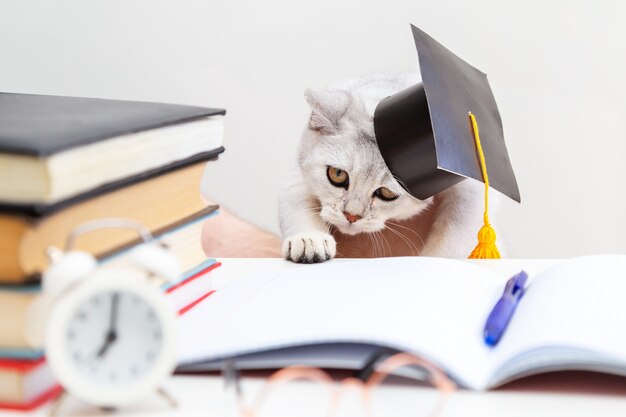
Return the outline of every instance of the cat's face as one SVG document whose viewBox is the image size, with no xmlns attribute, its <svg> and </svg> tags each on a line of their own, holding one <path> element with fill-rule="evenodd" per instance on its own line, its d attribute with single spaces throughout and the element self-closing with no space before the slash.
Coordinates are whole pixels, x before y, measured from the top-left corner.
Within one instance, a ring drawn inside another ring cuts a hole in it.
<svg viewBox="0 0 626 417">
<path fill-rule="evenodd" d="M 312 109 L 311 115 L 300 150 L 299 161 L 302 173 L 309 188 L 319 202 L 319 214 L 324 221 L 334 226 L 342 233 L 352 235 L 364 232 L 376 232 L 385 228 L 385 222 L 405 219 L 415 215 L 424 209 L 428 204 L 409 195 L 392 175 L 381 156 L 375 140 L 372 119 L 359 99 L 344 91 L 307 90 L 305 95 Z"/>
</svg>

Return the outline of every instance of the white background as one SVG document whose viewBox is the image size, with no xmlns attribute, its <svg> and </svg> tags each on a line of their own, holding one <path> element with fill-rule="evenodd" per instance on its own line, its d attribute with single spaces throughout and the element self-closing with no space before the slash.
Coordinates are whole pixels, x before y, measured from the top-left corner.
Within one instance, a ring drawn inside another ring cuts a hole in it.
<svg viewBox="0 0 626 417">
<path fill-rule="evenodd" d="M 417 60 L 408 23 L 414 23 L 488 75 L 503 117 L 508 147 L 522 193 L 523 204 L 504 203 L 497 219 L 499 235 L 505 237 L 510 255 L 520 257 L 564 257 L 590 253 L 626 251 L 625 142 L 624 119 L 626 112 L 626 2 L 611 1 L 390 1 L 257 1 L 58 0 L 54 1 L 0 0 L 0 90 L 5 91 L 159 101 L 222 107 L 228 109 L 225 144 L 227 152 L 208 168 L 203 185 L 205 192 L 241 216 L 277 232 L 277 191 L 294 161 L 299 136 L 308 115 L 302 93 L 307 86 L 321 87 L 346 78 L 370 73 L 417 70 Z"/>
</svg>

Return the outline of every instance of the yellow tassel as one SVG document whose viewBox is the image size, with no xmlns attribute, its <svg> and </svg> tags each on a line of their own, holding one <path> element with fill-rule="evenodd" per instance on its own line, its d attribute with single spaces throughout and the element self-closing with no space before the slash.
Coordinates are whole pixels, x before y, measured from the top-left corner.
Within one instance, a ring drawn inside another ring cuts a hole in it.
<svg viewBox="0 0 626 417">
<path fill-rule="evenodd" d="M 485 185 L 485 206 L 483 218 L 484 218 L 484 224 L 478 233 L 478 243 L 468 258 L 471 259 L 500 259 L 500 254 L 495 244 L 496 238 L 496 234 L 489 221 L 488 214 L 488 200 L 489 182 L 485 160 L 480 140 L 478 126 L 475 118 L 473 114 L 469 111 L 469 119 L 475 141 Z"/>
</svg>

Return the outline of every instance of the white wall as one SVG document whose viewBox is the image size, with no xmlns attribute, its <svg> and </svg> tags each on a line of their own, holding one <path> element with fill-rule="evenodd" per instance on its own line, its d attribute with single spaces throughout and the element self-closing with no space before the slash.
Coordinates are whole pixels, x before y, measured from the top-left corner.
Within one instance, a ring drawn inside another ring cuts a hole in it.
<svg viewBox="0 0 626 417">
<path fill-rule="evenodd" d="M 418 69 L 408 23 L 413 22 L 469 62 L 487 72 L 502 113 L 508 146 L 522 193 L 523 205 L 508 203 L 502 207 L 498 233 L 507 238 L 510 255 L 525 257 L 562 257 L 597 252 L 626 252 L 625 139 L 623 122 L 626 115 L 626 24 L 626 1 L 440 1 L 402 0 L 372 1 L 248 1 L 66 0 L 60 1 L 0 0 L 0 90 L 8 91 L 177 102 L 228 108 L 225 156 L 207 169 L 204 187 L 209 194 L 240 215 L 272 230 L 277 230 L 276 210 L 278 189 L 292 164 L 300 132 L 308 114 L 301 93 L 307 86 L 322 86 L 343 78 L 374 72 L 395 72 Z"/>
</svg>

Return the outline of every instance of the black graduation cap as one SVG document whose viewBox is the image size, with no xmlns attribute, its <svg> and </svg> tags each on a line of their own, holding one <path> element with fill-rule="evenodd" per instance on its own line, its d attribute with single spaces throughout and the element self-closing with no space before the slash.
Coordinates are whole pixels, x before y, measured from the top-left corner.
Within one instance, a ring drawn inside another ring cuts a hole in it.
<svg viewBox="0 0 626 417">
<path fill-rule="evenodd" d="M 375 109 L 374 120 L 375 135 L 381 154 L 390 170 L 398 180 L 411 194 L 420 199 L 428 198 L 468 177 L 483 181 L 483 176 L 475 142 L 468 117 L 469 111 L 474 114 L 479 127 L 490 185 L 516 201 L 520 202 L 520 194 L 504 140 L 502 123 L 496 102 L 485 74 L 462 60 L 421 30 L 412 25 L 412 30 L 418 53 L 422 82 L 382 100 Z"/>
</svg>

